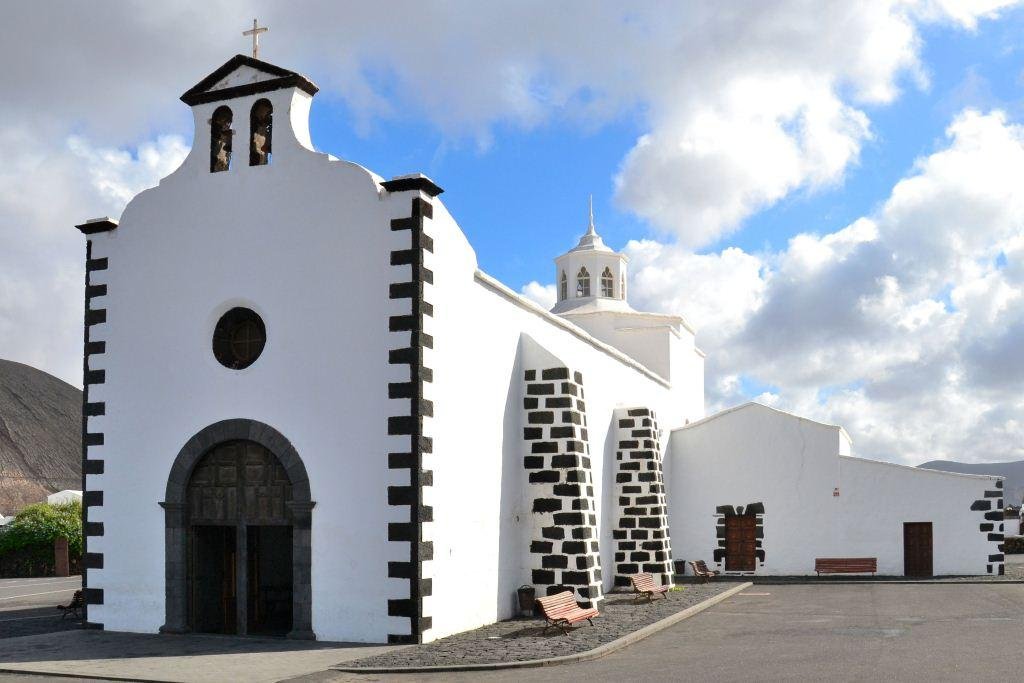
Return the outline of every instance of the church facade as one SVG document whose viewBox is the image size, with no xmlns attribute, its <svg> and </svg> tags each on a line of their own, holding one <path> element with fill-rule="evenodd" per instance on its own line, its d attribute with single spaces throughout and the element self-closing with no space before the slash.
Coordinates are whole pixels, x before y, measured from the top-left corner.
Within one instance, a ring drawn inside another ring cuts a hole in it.
<svg viewBox="0 0 1024 683">
<path fill-rule="evenodd" d="M 472 248 L 440 198 L 441 187 L 419 174 L 388 179 L 313 149 L 307 122 L 315 85 L 300 74 L 238 55 L 181 96 L 194 113 L 195 141 L 182 167 L 130 201 L 119 222 L 100 218 L 77 226 L 86 237 L 83 451 L 87 622 L 100 628 L 141 632 L 216 632 L 391 643 L 425 642 L 511 616 L 516 588 L 529 583 L 542 594 L 569 588 L 582 604 L 598 604 L 633 573 L 648 572 L 672 582 L 676 559 L 698 559 L 735 574 L 813 574 L 815 557 L 876 556 L 881 573 L 1001 574 L 1002 482 L 997 478 L 920 471 L 851 457 L 851 441 L 842 429 L 753 405 L 704 416 L 704 357 L 686 320 L 677 316 L 635 311 L 628 303 L 627 259 L 604 244 L 592 221 L 576 246 L 556 260 L 557 305 L 547 312 L 480 270 Z"/>
</svg>

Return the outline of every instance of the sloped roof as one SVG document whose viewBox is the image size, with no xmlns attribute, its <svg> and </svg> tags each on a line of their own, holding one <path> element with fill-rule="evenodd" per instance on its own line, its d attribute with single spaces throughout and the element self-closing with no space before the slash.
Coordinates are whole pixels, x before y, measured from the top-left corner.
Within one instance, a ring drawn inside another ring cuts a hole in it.
<svg viewBox="0 0 1024 683">
<path fill-rule="evenodd" d="M 245 55 L 238 54 L 204 78 L 182 95 L 180 99 L 189 106 L 287 88 L 298 88 L 312 95 L 318 93 L 318 87 L 303 75 Z M 227 76 L 241 67 L 248 67 L 271 77 L 242 85 L 216 89 L 212 89 Z"/>
<path fill-rule="evenodd" d="M 852 440 L 847 432 L 842 426 L 821 422 L 762 404 L 752 401 L 719 411 L 719 412 L 690 423 L 673 431 L 683 430 L 698 427 L 737 411 L 752 409 L 758 409 L 771 412 L 783 417 L 799 420 L 813 424 L 837 430 L 841 432 L 852 445 Z"/>
</svg>

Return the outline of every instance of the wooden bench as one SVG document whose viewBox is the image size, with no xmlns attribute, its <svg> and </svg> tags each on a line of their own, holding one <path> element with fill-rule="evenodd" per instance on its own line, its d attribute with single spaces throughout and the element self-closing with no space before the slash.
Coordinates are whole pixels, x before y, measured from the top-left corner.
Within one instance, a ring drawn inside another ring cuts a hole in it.
<svg viewBox="0 0 1024 683">
<path fill-rule="evenodd" d="M 539 598 L 535 601 L 540 606 L 541 612 L 547 621 L 544 631 L 553 626 L 559 628 L 567 635 L 571 626 L 585 620 L 593 625 L 592 618 L 600 615 L 596 608 L 580 608 L 575 599 L 572 591 L 564 591 L 553 595 Z"/>
<path fill-rule="evenodd" d="M 697 561 L 690 561 L 689 564 L 690 564 L 695 576 L 703 578 L 705 583 L 719 575 L 719 571 L 708 569 L 705 562 L 701 560 Z"/>
<path fill-rule="evenodd" d="M 815 558 L 815 570 L 819 576 L 823 574 L 854 573 L 871 573 L 873 574 L 877 572 L 877 558 Z"/>
<path fill-rule="evenodd" d="M 655 583 L 652 573 L 640 573 L 630 577 L 630 581 L 634 592 L 638 597 L 647 597 L 648 601 L 653 601 L 653 597 L 660 594 L 666 599 L 668 598 L 667 593 L 671 587 L 670 585 L 660 585 Z"/>
<path fill-rule="evenodd" d="M 77 618 L 81 618 L 81 610 L 85 605 L 83 593 L 81 590 L 76 590 L 71 601 L 66 605 L 58 605 L 57 608 L 62 611 L 61 620 L 71 614 Z"/>
</svg>

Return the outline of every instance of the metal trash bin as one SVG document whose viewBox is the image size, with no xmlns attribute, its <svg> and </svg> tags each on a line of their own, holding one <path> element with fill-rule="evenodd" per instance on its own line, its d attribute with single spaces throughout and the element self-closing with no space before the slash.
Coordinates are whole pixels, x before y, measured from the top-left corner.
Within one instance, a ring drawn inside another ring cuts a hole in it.
<svg viewBox="0 0 1024 683">
<path fill-rule="evenodd" d="M 520 615 L 526 617 L 533 616 L 536 602 L 535 595 L 535 590 L 533 586 L 527 585 L 522 585 L 517 589 L 517 593 Z"/>
</svg>

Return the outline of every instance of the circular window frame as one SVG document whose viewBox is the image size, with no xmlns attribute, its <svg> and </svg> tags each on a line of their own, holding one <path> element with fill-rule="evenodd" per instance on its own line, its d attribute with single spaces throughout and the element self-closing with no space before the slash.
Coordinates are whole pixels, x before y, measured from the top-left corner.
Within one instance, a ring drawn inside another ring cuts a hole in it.
<svg viewBox="0 0 1024 683">
<path fill-rule="evenodd" d="M 220 316 L 215 324 L 211 342 L 213 355 L 220 365 L 232 370 L 243 370 L 251 366 L 261 357 L 267 342 L 266 326 L 261 316 L 253 309 L 243 306 L 234 306 Z"/>
</svg>

